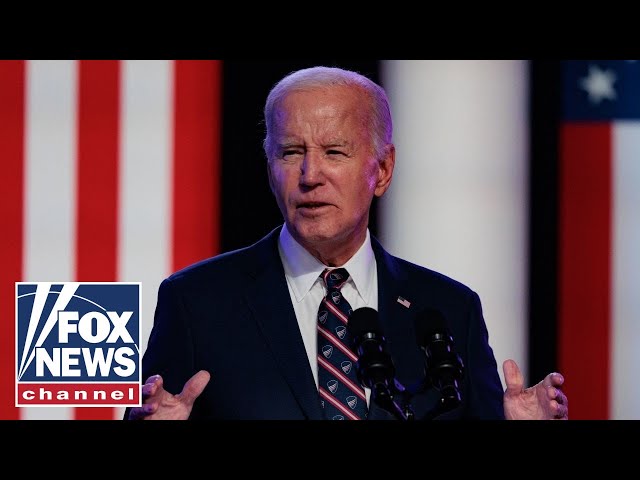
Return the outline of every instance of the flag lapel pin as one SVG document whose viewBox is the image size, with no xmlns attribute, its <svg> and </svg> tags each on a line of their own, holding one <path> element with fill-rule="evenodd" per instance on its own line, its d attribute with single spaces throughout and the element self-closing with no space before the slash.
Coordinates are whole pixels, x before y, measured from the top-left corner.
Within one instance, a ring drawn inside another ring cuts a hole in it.
<svg viewBox="0 0 640 480">
<path fill-rule="evenodd" d="M 412 303 L 401 296 L 398 296 L 397 301 L 399 303 L 405 307 L 405 308 L 409 308 L 411 304 Z"/>
</svg>

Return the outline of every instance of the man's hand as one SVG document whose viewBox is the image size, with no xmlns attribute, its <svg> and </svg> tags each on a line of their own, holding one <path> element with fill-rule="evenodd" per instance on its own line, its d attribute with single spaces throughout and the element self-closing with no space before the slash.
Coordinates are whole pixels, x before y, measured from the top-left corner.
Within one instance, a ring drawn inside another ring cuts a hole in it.
<svg viewBox="0 0 640 480">
<path fill-rule="evenodd" d="M 181 393 L 176 395 L 172 395 L 163 388 L 163 378 L 159 375 L 154 375 L 148 378 L 142 389 L 143 406 L 132 408 L 129 413 L 129 420 L 184 420 L 188 419 L 196 399 L 202 392 L 210 380 L 210 374 L 206 371 L 202 370 L 198 372 L 186 382 Z"/>
<path fill-rule="evenodd" d="M 503 364 L 503 369 L 506 387 L 503 398 L 504 412 L 506 420 L 568 420 L 568 399 L 560 388 L 564 381 L 564 377 L 559 373 L 550 373 L 540 383 L 525 389 L 523 376 L 515 361 L 508 359 Z"/>
</svg>

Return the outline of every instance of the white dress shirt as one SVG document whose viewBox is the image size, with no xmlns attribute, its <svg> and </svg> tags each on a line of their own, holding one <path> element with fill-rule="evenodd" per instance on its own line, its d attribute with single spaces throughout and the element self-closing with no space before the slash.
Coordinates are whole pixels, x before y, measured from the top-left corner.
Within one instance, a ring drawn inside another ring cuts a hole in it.
<svg viewBox="0 0 640 480">
<path fill-rule="evenodd" d="M 317 316 L 319 305 L 325 294 L 325 286 L 319 275 L 328 267 L 317 260 L 292 237 L 285 224 L 282 229 L 279 238 L 279 250 L 291 299 L 316 385 L 318 385 L 317 358 Z M 341 292 L 354 310 L 365 306 L 378 310 L 377 266 L 371 245 L 369 229 L 367 229 L 365 241 L 358 250 L 341 268 L 346 268 L 350 276 L 348 282 L 342 287 Z M 370 397 L 370 389 L 364 388 L 368 405 Z"/>
</svg>

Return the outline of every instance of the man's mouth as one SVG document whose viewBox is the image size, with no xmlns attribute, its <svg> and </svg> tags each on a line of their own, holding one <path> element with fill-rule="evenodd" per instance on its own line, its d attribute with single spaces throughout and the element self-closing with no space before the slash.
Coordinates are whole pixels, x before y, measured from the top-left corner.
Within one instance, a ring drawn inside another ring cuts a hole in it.
<svg viewBox="0 0 640 480">
<path fill-rule="evenodd" d="M 330 204 L 322 202 L 302 202 L 304 203 L 299 203 L 297 206 L 298 209 L 317 209 L 322 207 L 329 206 Z"/>
</svg>

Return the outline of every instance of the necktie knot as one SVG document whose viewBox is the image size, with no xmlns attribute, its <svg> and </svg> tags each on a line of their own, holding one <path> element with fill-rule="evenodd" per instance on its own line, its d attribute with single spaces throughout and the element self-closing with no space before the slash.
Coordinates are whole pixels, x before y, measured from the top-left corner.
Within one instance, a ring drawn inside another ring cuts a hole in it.
<svg viewBox="0 0 640 480">
<path fill-rule="evenodd" d="M 325 269 L 322 274 L 322 278 L 328 290 L 331 291 L 340 290 L 342 286 L 346 283 L 349 277 L 349 274 L 345 268 L 337 268 L 333 269 Z"/>
</svg>

